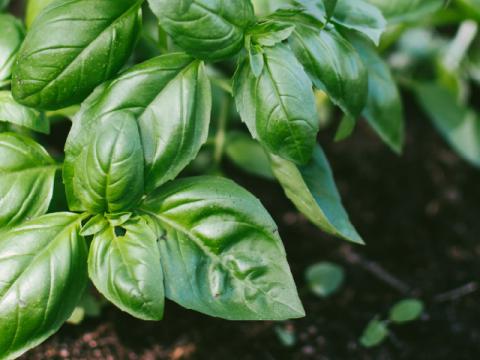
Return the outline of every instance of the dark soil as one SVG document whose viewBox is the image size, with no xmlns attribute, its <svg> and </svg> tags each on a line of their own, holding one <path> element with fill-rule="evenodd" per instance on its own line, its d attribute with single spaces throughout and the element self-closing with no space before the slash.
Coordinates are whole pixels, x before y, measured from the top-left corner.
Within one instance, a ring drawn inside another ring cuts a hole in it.
<svg viewBox="0 0 480 360">
<path fill-rule="evenodd" d="M 475 292 L 480 272 L 480 173 L 454 155 L 436 133 L 428 122 L 415 113 L 409 116 L 408 140 L 404 156 L 397 157 L 381 144 L 365 124 L 361 124 L 352 139 L 333 145 L 331 131 L 324 132 L 320 139 L 331 161 L 341 193 L 352 220 L 368 243 L 366 247 L 351 247 L 343 242 L 325 235 L 296 213 L 277 185 L 241 174 L 230 168 L 229 174 L 257 195 L 271 212 L 278 223 L 307 314 L 304 319 L 284 323 L 260 322 L 231 322 L 210 318 L 181 308 L 168 301 L 164 321 L 157 323 L 141 322 L 111 307 L 106 308 L 100 318 L 87 320 L 80 326 L 65 325 L 58 334 L 26 355 L 27 359 L 63 358 L 74 359 L 385 359 L 478 359 L 480 352 L 480 291 Z M 384 316 L 392 304 L 409 295 L 416 295 L 426 303 L 426 312 L 422 319 L 408 325 L 393 327 L 391 337 L 381 346 L 367 351 L 357 343 L 363 328 L 377 313 Z M 306 289 L 303 274 L 309 265 L 326 259 L 344 265 L 347 274 L 346 283 L 338 293 L 327 300 L 318 299 Z M 373 263 L 383 272 L 388 272 L 411 289 L 407 293 L 402 293 L 367 269 Z M 294 330 L 297 340 L 293 348 L 282 345 L 274 330 L 279 326 Z M 468 284 L 466 291 L 440 295 Z M 362 258 L 360 263 L 354 261 L 357 254 Z"/>
</svg>

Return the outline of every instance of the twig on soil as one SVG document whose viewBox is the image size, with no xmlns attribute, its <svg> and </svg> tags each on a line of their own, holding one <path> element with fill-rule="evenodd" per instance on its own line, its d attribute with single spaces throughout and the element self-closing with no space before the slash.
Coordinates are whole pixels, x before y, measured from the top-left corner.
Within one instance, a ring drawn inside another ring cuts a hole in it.
<svg viewBox="0 0 480 360">
<path fill-rule="evenodd" d="M 440 302 L 453 301 L 470 294 L 476 291 L 480 288 L 479 284 L 476 282 L 472 281 L 462 286 L 452 290 L 436 295 L 433 300 L 436 302 Z"/>
<path fill-rule="evenodd" d="M 412 293 L 410 286 L 400 280 L 383 268 L 378 264 L 372 261 L 366 259 L 359 254 L 354 251 L 351 246 L 345 245 L 340 248 L 340 253 L 343 258 L 350 264 L 357 265 L 361 267 L 385 283 L 399 292 L 404 295 L 408 295 Z"/>
</svg>

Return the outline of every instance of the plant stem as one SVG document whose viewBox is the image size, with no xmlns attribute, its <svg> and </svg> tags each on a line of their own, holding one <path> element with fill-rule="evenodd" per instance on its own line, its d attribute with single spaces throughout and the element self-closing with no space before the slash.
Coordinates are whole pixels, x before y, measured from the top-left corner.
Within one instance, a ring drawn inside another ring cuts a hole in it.
<svg viewBox="0 0 480 360">
<path fill-rule="evenodd" d="M 221 105 L 220 114 L 218 120 L 218 127 L 215 139 L 215 144 L 214 161 L 216 166 L 219 166 L 223 157 L 224 150 L 226 137 L 226 130 L 228 118 L 228 114 L 230 105 L 230 100 L 229 96 L 225 96 L 223 100 Z"/>
</svg>

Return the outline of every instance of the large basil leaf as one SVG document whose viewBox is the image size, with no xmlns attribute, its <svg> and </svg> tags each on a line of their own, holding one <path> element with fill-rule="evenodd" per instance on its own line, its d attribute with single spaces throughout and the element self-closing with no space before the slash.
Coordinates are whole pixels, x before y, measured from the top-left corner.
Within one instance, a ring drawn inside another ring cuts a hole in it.
<svg viewBox="0 0 480 360">
<path fill-rule="evenodd" d="M 144 160 L 139 131 L 135 117 L 127 112 L 112 112 L 98 121 L 90 141 L 73 164 L 75 176 L 73 182 L 75 193 L 85 209 L 93 213 L 104 212 L 115 212 L 129 209 L 137 205 L 144 192 Z"/>
<path fill-rule="evenodd" d="M 57 213 L 40 217 L 25 223 L 3 234 L 0 239 L 0 316 L 0 359 L 14 359 L 26 351 L 36 346 L 57 331 L 64 321 L 68 319 L 81 297 L 87 278 L 87 249 L 85 241 L 79 234 L 80 220 L 78 215 L 66 213 Z"/>
<path fill-rule="evenodd" d="M 386 144 L 388 144 L 396 153 L 401 153 L 404 140 L 404 127 L 403 108 L 399 91 L 388 66 L 378 54 L 372 44 L 359 36 L 351 36 L 349 39 L 360 55 L 368 70 L 368 97 L 366 106 L 363 113 L 368 122 Z"/>
<path fill-rule="evenodd" d="M 234 320 L 280 320 L 304 316 L 304 312 L 296 291 L 276 225 L 258 200 L 244 189 L 227 179 L 214 177 L 198 177 L 171 182 L 162 187 L 146 199 L 142 209 L 153 217 L 162 230 L 159 244 L 165 280 L 166 296 L 183 306 L 209 315 Z"/>
<path fill-rule="evenodd" d="M 378 45 L 380 41 L 380 38 L 386 27 L 386 21 L 381 12 L 378 8 L 370 4 L 364 0 L 338 0 L 333 17 L 334 22 L 348 29 L 359 31 L 371 39 L 374 43 Z"/>
<path fill-rule="evenodd" d="M 125 235 L 117 235 L 114 227 L 109 227 L 95 236 L 90 249 L 88 264 L 90 278 L 98 290 L 109 300 L 121 309 L 142 320 L 161 320 L 163 316 L 164 302 L 164 291 L 163 276 L 156 234 L 142 218 L 134 218 L 121 225 Z"/>
<path fill-rule="evenodd" d="M 319 30 L 319 25 L 307 16 L 297 16 L 283 19 L 287 21 L 293 21 L 296 26 L 293 34 L 290 38 L 290 44 L 297 57 L 304 67 L 316 87 L 326 92 L 332 100 L 336 104 L 350 117 L 355 118 L 360 114 L 366 103 L 368 90 L 368 75 L 365 67 L 359 56 L 351 44 L 338 33 L 334 28 Z"/>
<path fill-rule="evenodd" d="M 7 122 L 39 132 L 48 134 L 50 129 L 49 121 L 43 115 L 31 108 L 26 107 L 16 102 L 9 91 L 0 91 L 0 122 Z"/>
<path fill-rule="evenodd" d="M 412 86 L 414 91 L 420 104 L 442 136 L 459 155 L 476 167 L 480 167 L 480 116 L 472 110 L 458 103 L 454 94 L 442 85 L 431 83 L 417 83 Z"/>
<path fill-rule="evenodd" d="M 40 13 L 44 8 L 54 1 L 55 0 L 28 0 L 26 7 L 25 22 L 26 28 L 30 28 L 33 23 L 35 19 Z"/>
<path fill-rule="evenodd" d="M 326 232 L 333 235 L 358 244 L 363 244 L 363 241 L 351 223 L 343 206 L 333 178 L 332 171 L 323 151 L 318 145 L 315 149 L 312 161 L 307 166 L 297 167 L 296 165 L 277 156 L 271 155 L 272 169 L 277 178 L 284 189 L 287 196 L 302 213 L 311 221 L 320 228 Z"/>
<path fill-rule="evenodd" d="M 242 119 L 247 125 L 253 137 L 258 139 L 272 152 L 280 156 L 301 164 L 307 163 L 311 156 L 319 126 L 311 83 L 301 65 L 285 45 L 279 44 L 274 47 L 264 48 L 264 65 L 261 74 L 257 77 L 252 71 L 248 60 L 243 61 L 236 73 L 234 83 L 234 94 L 237 107 Z"/>
<path fill-rule="evenodd" d="M 25 105 L 45 109 L 59 109 L 82 101 L 96 86 L 112 76 L 118 71 L 128 58 L 136 40 L 140 25 L 140 10 L 141 0 L 99 0 L 95 1 L 85 0 L 76 0 L 72 1 L 56 0 L 42 11 L 32 26 L 19 52 L 13 74 L 12 91 L 16 100 Z"/>
<path fill-rule="evenodd" d="M 381 10 L 383 14 L 390 24 L 394 24 L 406 21 L 414 21 L 419 20 L 439 10 L 445 2 L 444 0 L 366 0 L 376 6 Z"/>
<path fill-rule="evenodd" d="M 27 219 L 42 215 L 47 211 L 52 197 L 55 171 L 58 167 L 44 149 L 38 144 L 26 136 L 10 133 L 0 133 L 0 228 L 6 228 L 14 226 Z"/>
<path fill-rule="evenodd" d="M 232 56 L 242 48 L 244 39 L 244 31 L 255 22 L 253 7 L 249 0 L 224 1 L 220 0 L 147 0 L 158 18 L 163 29 L 172 37 L 175 42 L 187 52 L 201 59 L 216 60 Z"/>
<path fill-rule="evenodd" d="M 8 14 L 0 14 L 0 27 L 1 31 L 0 38 L 0 84 L 5 80 L 10 78 L 13 64 L 17 53 L 20 47 L 24 37 L 24 30 L 23 26 L 19 20 Z"/>
<path fill-rule="evenodd" d="M 75 165 L 84 148 L 90 141 L 99 123 L 112 112 L 119 116 L 135 117 L 138 126 L 144 151 L 145 167 L 145 189 L 148 193 L 163 183 L 176 177 L 179 173 L 196 155 L 207 137 L 211 110 L 211 94 L 210 83 L 205 73 L 204 64 L 184 54 L 177 53 L 158 57 L 133 67 L 116 79 L 100 87 L 88 98 L 75 118 L 73 127 L 67 140 L 64 179 L 71 208 L 77 210 L 84 210 L 74 189 Z"/>
</svg>

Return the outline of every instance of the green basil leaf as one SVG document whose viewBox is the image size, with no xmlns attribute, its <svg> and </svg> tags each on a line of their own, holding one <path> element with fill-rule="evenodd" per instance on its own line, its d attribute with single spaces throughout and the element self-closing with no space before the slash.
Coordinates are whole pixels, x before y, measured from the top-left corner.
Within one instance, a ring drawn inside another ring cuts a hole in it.
<svg viewBox="0 0 480 360">
<path fill-rule="evenodd" d="M 58 330 L 63 323 L 69 318 L 80 299 L 86 285 L 87 275 L 86 263 L 87 259 L 87 249 L 85 241 L 79 234 L 80 226 L 80 216 L 68 213 L 57 213 L 43 216 L 23 224 L 3 234 L 0 239 L 0 316 L 0 359 L 14 359 L 26 351 L 38 345 Z"/>
<path fill-rule="evenodd" d="M 75 117 L 73 127 L 67 140 L 64 179 L 71 210 L 85 210 L 81 204 L 74 188 L 75 166 L 83 150 L 97 131 L 97 125 L 113 113 L 135 119 L 140 130 L 140 135 L 144 153 L 145 165 L 145 191 L 149 192 L 167 181 L 176 177 L 180 172 L 197 154 L 202 145 L 207 140 L 211 108 L 211 93 L 210 84 L 202 62 L 195 60 L 184 54 L 177 53 L 158 57 L 133 67 L 116 79 L 101 86 L 89 97 Z"/>
<path fill-rule="evenodd" d="M 391 309 L 389 313 L 389 319 L 395 323 L 400 324 L 416 320 L 421 316 L 424 310 L 424 306 L 423 302 L 417 299 L 404 299 L 395 304 Z"/>
<path fill-rule="evenodd" d="M 1 11 L 5 9 L 9 6 L 10 0 L 0 0 L 0 11 Z"/>
<path fill-rule="evenodd" d="M 337 4 L 337 0 L 294 0 L 294 3 L 301 5 L 307 12 L 309 14 L 313 16 L 318 20 L 322 22 L 326 22 L 331 18 L 334 13 L 335 8 Z"/>
<path fill-rule="evenodd" d="M 443 86 L 435 83 L 417 83 L 413 85 L 413 89 L 420 104 L 439 132 L 454 150 L 464 159 L 474 166 L 480 167 L 480 116 L 473 111 L 473 110 L 459 104 L 451 92 Z"/>
<path fill-rule="evenodd" d="M 388 66 L 378 54 L 373 45 L 359 36 L 352 36 L 348 38 L 359 54 L 367 68 L 368 72 L 368 99 L 363 114 L 368 122 L 380 137 L 391 149 L 397 153 L 401 153 L 404 141 L 404 120 L 402 103 L 399 91 Z"/>
<path fill-rule="evenodd" d="M 224 1 L 220 0 L 148 0 L 151 8 L 158 18 L 161 26 L 173 39 L 178 45 L 188 53 L 205 60 L 217 60 L 229 57 L 236 54 L 242 47 L 244 42 L 244 31 L 255 22 L 253 7 L 249 0 Z"/>
<path fill-rule="evenodd" d="M 480 1 L 478 0 L 458 0 L 457 3 L 466 11 L 468 15 L 479 22 L 480 22 Z M 442 0 L 437 0 L 437 2 L 441 2 L 444 4 L 446 3 L 441 1 Z M 434 0 L 429 0 L 432 1 Z"/>
<path fill-rule="evenodd" d="M 386 322 L 381 321 L 377 318 L 372 319 L 364 330 L 362 335 L 359 340 L 362 346 L 369 348 L 374 347 L 382 343 L 389 335 L 389 331 Z"/>
<path fill-rule="evenodd" d="M 385 19 L 379 9 L 364 0 L 338 0 L 333 17 L 334 22 L 348 29 L 359 31 L 368 37 L 377 45 L 379 44 L 381 36 L 385 29 L 387 24 Z"/>
<path fill-rule="evenodd" d="M 274 179 L 274 176 L 272 172 L 268 156 L 262 146 L 256 141 L 246 134 L 241 132 L 232 132 L 228 134 L 226 143 L 225 152 L 226 156 L 236 165 L 243 170 L 251 174 L 270 180 Z"/>
<path fill-rule="evenodd" d="M 46 151 L 38 144 L 26 136 L 12 133 L 0 133 L 0 228 L 12 227 L 27 219 L 44 214 L 48 209 L 52 197 L 55 172 L 58 167 Z"/>
<path fill-rule="evenodd" d="M 164 232 L 159 243 L 165 280 L 166 296 L 184 307 L 210 315 L 233 320 L 280 320 L 305 316 L 304 312 L 296 291 L 295 285 L 286 260 L 284 249 L 275 224 L 260 202 L 251 194 L 231 181 L 223 178 L 211 177 L 199 177 L 179 180 L 166 184 L 146 199 L 142 209 L 153 217 Z"/>
<path fill-rule="evenodd" d="M 311 156 L 319 126 L 311 83 L 300 64 L 286 46 L 279 44 L 274 47 L 268 47 L 264 49 L 264 68 L 258 79 L 252 72 L 248 61 L 244 61 L 237 70 L 234 82 L 234 94 L 237 107 L 242 119 L 247 125 L 253 137 L 257 139 L 272 152 L 280 156 L 301 164 L 307 163 Z"/>
<path fill-rule="evenodd" d="M 445 2 L 444 0 L 366 0 L 380 9 L 390 25 L 408 21 L 415 21 L 423 19 L 439 10 Z"/>
<path fill-rule="evenodd" d="M 91 236 L 101 232 L 107 229 L 109 225 L 109 221 L 105 218 L 104 214 L 98 214 L 94 216 L 86 223 L 86 224 L 82 226 L 81 233 L 82 236 Z"/>
<path fill-rule="evenodd" d="M 272 168 L 275 175 L 284 189 L 287 197 L 292 201 L 299 211 L 303 213 L 306 217 L 321 229 L 330 234 L 358 244 L 365 244 L 351 223 L 341 201 L 340 195 L 337 189 L 333 178 L 332 171 L 324 153 L 320 146 L 316 146 L 314 153 L 313 158 L 309 164 L 302 167 L 298 167 L 294 164 L 290 162 L 273 155 L 271 156 Z"/>
<path fill-rule="evenodd" d="M 356 119 L 353 118 L 347 115 L 344 115 L 341 120 L 335 135 L 334 141 L 338 142 L 346 139 L 352 135 L 356 125 Z"/>
<path fill-rule="evenodd" d="M 70 1 L 56 0 L 43 10 L 33 24 L 18 54 L 12 80 L 12 91 L 16 100 L 25 105 L 45 109 L 57 109 L 81 102 L 99 84 L 113 76 L 123 65 L 130 55 L 140 28 L 140 10 L 141 0 L 100 0 L 96 1 L 82 0 Z"/>
<path fill-rule="evenodd" d="M 138 318 L 145 320 L 161 320 L 163 316 L 164 302 L 164 291 L 163 276 L 156 234 L 142 218 L 132 218 L 120 227 L 125 231 L 125 235 L 117 235 L 114 227 L 109 227 L 95 236 L 90 249 L 88 264 L 89 276 L 98 290 L 110 301 L 124 311 Z"/>
<path fill-rule="evenodd" d="M 27 3 L 26 7 L 25 22 L 27 29 L 29 29 L 33 23 L 35 19 L 40 13 L 44 8 L 54 1 L 55 0 L 28 0 Z"/>
<path fill-rule="evenodd" d="M 92 135 L 92 139 L 82 151 L 73 166 L 74 172 L 73 185 L 75 194 L 80 200 L 83 208 L 93 213 L 104 212 L 116 212 L 130 209 L 137 205 L 144 193 L 144 159 L 139 131 L 135 117 L 127 112 L 112 112 L 99 120 Z"/>
<path fill-rule="evenodd" d="M 296 26 L 294 33 L 290 38 L 290 44 L 293 50 L 317 88 L 326 92 L 332 100 L 336 104 L 348 115 L 353 118 L 357 118 L 365 106 L 368 92 L 368 75 L 365 67 L 353 46 L 334 29 L 319 30 L 312 26 L 307 26 L 305 20 L 300 19 L 301 23 Z"/>
<path fill-rule="evenodd" d="M 25 35 L 25 31 L 21 22 L 14 17 L 8 14 L 0 14 L 0 27 L 1 31 L 0 42 L 0 83 L 10 78 L 11 76 L 12 68 L 18 51 Z"/>
<path fill-rule="evenodd" d="M 39 132 L 47 134 L 50 132 L 50 122 L 43 115 L 31 108 L 26 107 L 16 102 L 9 91 L 0 91 L 0 122 L 7 122 Z"/>
<path fill-rule="evenodd" d="M 294 29 L 294 25 L 278 22 L 272 21 L 268 21 L 257 25 L 250 31 L 252 42 L 264 46 L 271 47 L 287 39 L 292 33 Z"/>
<path fill-rule="evenodd" d="M 345 273 L 343 268 L 335 263 L 327 262 L 322 262 L 315 264 L 308 267 L 305 274 L 305 279 L 312 293 L 322 298 L 326 298 L 338 291 L 345 279 Z"/>
<path fill-rule="evenodd" d="M 255 45 L 253 45 L 249 50 L 249 59 L 251 70 L 254 76 L 257 78 L 262 74 L 265 63 L 264 60 L 263 49 Z"/>
</svg>

